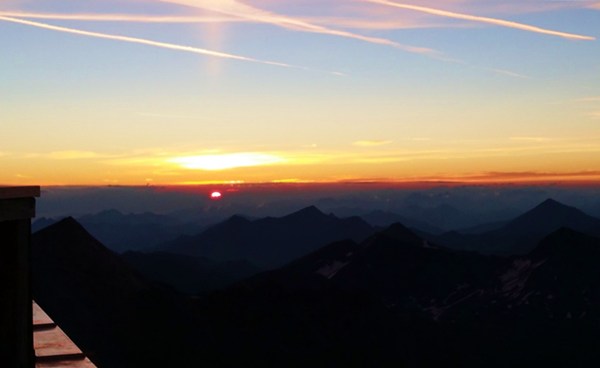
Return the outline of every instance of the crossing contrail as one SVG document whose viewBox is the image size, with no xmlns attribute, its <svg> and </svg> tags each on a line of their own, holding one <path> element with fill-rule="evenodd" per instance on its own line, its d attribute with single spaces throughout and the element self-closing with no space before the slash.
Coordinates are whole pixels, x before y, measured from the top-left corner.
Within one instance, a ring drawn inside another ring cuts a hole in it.
<svg viewBox="0 0 600 368">
<path fill-rule="evenodd" d="M 308 21 L 274 13 L 247 5 L 235 0 L 229 0 L 207 1 L 202 2 L 191 0 L 159 0 L 163 2 L 171 3 L 208 10 L 257 22 L 272 24 L 284 28 L 292 30 L 330 35 L 354 39 L 366 42 L 394 47 L 408 52 L 428 55 L 431 56 L 439 56 L 440 52 L 429 48 L 402 44 L 385 38 L 367 36 L 346 31 L 334 29 L 312 23 Z"/>
<path fill-rule="evenodd" d="M 542 28 L 530 25 L 495 18 L 485 17 L 453 12 L 427 7 L 401 3 L 394 2 L 386 0 L 365 0 L 363 1 L 409 10 L 445 17 L 472 21 L 477 22 L 490 24 L 532 32 L 550 35 L 569 39 L 580 40 L 595 40 L 595 37 L 562 32 Z"/>
</svg>

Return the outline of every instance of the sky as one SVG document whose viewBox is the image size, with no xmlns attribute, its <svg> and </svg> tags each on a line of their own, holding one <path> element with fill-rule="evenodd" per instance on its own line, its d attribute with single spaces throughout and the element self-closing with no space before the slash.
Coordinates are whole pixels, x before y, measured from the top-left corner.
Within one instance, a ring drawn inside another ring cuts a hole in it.
<svg viewBox="0 0 600 368">
<path fill-rule="evenodd" d="M 475 182 L 600 181 L 600 1 L 521 1 L 255 0 L 87 0 L 1 0 L 0 9 L 0 185 L 149 185 L 239 183 L 460 181 Z"/>
</svg>

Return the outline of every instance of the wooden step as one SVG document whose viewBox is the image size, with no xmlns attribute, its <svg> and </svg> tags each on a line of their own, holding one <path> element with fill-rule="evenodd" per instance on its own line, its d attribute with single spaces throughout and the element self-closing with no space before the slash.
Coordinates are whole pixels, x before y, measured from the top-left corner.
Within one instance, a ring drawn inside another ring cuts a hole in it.
<svg viewBox="0 0 600 368">
<path fill-rule="evenodd" d="M 38 304 L 34 301 L 32 305 L 33 317 L 33 329 L 36 330 L 47 329 L 56 327 L 56 323 L 40 308 Z"/>
<path fill-rule="evenodd" d="M 37 303 L 33 302 L 32 306 L 33 316 L 33 337 L 36 363 L 35 368 L 95 368 L 95 366 L 63 331 L 41 308 Z"/>
<path fill-rule="evenodd" d="M 34 346 L 36 358 L 37 361 L 44 360 L 77 359 L 82 359 L 86 356 L 58 326 L 50 329 L 35 331 L 34 336 Z"/>
</svg>

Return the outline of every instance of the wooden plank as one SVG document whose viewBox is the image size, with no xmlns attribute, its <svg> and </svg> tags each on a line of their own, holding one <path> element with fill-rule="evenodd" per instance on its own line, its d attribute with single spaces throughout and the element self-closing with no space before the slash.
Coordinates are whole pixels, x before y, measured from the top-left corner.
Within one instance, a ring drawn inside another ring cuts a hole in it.
<svg viewBox="0 0 600 368">
<path fill-rule="evenodd" d="M 51 329 L 34 331 L 34 346 L 36 359 L 37 361 L 64 360 L 79 358 L 83 359 L 85 357 L 83 353 L 63 331 L 58 326 Z"/>
<path fill-rule="evenodd" d="M 73 342 L 54 322 L 35 301 L 32 301 L 32 313 L 34 328 L 33 336 L 36 360 L 35 367 L 38 368 L 97 368 L 82 352 Z"/>
<path fill-rule="evenodd" d="M 55 322 L 43 311 L 35 301 L 32 302 L 33 322 L 33 329 L 46 329 L 51 328 L 56 326 Z"/>
<path fill-rule="evenodd" d="M 36 368 L 97 368 L 89 359 L 85 358 L 86 359 L 66 360 L 41 362 L 36 362 Z"/>
</svg>

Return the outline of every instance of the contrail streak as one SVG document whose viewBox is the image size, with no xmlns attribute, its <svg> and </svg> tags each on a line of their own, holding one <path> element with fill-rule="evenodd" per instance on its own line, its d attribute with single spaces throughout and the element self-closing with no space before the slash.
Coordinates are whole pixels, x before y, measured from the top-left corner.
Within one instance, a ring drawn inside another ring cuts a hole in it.
<svg viewBox="0 0 600 368">
<path fill-rule="evenodd" d="M 130 22 L 153 23 L 211 23 L 234 22 L 243 22 L 246 20 L 231 16 L 168 16 L 146 15 L 120 14 L 70 14 L 48 13 L 14 12 L 0 12 L 0 16 L 6 17 L 21 18 L 55 20 L 93 21 L 106 22 Z"/>
<path fill-rule="evenodd" d="M 145 39 L 87 31 L 57 26 L 14 18 L 2 16 L 0 16 L 0 20 L 27 25 L 40 28 L 61 32 L 105 39 L 141 44 L 168 49 L 188 52 L 198 54 L 222 58 L 258 63 L 282 67 L 303 69 L 308 70 L 308 68 L 301 67 L 283 63 L 263 60 L 210 50 L 194 47 L 154 41 Z"/>
<path fill-rule="evenodd" d="M 472 15 L 447 11 L 438 9 L 383 0 L 363 0 L 369 2 L 404 9 L 445 17 L 466 20 L 483 23 L 492 24 L 500 26 L 555 36 L 569 39 L 580 40 L 595 40 L 595 37 L 568 33 L 551 30 L 525 24 L 499 19 Z"/>
<path fill-rule="evenodd" d="M 284 28 L 299 31 L 324 34 L 355 39 L 366 42 L 390 46 L 409 52 L 434 56 L 440 55 L 438 51 L 428 48 L 401 44 L 388 39 L 376 37 L 371 37 L 317 25 L 309 22 L 273 13 L 247 5 L 235 0 L 203 3 L 195 1 L 185 0 L 159 0 L 163 2 L 172 3 L 209 10 L 232 16 L 263 23 L 273 24 Z"/>
<path fill-rule="evenodd" d="M 77 21 L 106 22 L 158 23 L 172 24 L 201 23 L 259 23 L 249 19 L 244 19 L 238 16 L 219 15 L 219 16 L 192 16 L 170 15 L 123 14 L 113 13 L 100 14 L 80 13 L 46 13 L 11 11 L 0 11 L 0 16 L 16 18 Z M 398 21 L 365 20 L 340 17 L 303 17 L 305 18 L 298 18 L 307 23 L 318 24 L 333 24 L 338 27 L 360 29 L 386 30 L 393 29 L 410 29 L 421 28 L 442 27 L 441 23 L 439 24 L 415 24 Z"/>
</svg>

